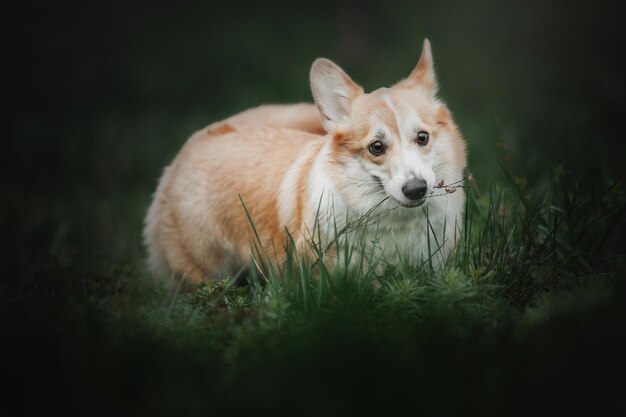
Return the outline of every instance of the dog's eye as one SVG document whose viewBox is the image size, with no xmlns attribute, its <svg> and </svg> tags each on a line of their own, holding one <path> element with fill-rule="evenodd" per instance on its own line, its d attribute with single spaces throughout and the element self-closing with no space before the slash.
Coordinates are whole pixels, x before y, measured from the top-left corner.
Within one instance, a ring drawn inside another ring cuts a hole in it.
<svg viewBox="0 0 626 417">
<path fill-rule="evenodd" d="M 418 145 L 423 146 L 425 146 L 429 141 L 429 136 L 428 132 L 424 131 L 420 131 L 417 135 L 416 142 L 417 140 Z"/>
<path fill-rule="evenodd" d="M 377 140 L 371 143 L 368 148 L 370 152 L 371 153 L 376 156 L 382 155 L 385 151 L 385 148 L 382 142 Z"/>
</svg>

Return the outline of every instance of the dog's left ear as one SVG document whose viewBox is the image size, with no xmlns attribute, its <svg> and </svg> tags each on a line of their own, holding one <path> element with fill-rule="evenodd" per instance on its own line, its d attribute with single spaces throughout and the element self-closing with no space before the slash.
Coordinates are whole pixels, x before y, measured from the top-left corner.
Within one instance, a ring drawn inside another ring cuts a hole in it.
<svg viewBox="0 0 626 417">
<path fill-rule="evenodd" d="M 352 104 L 356 97 L 360 96 L 364 93 L 363 89 L 359 86 L 338 66 L 328 59 L 320 58 L 313 63 L 311 70 L 310 78 L 312 93 L 316 104 L 322 116 L 322 124 L 327 132 L 332 132 L 338 129 L 346 127 L 350 121 Z"/>
<path fill-rule="evenodd" d="M 408 77 L 397 84 L 399 87 L 406 88 L 411 88 L 421 86 L 431 90 L 435 95 L 438 89 L 438 84 L 435 73 L 431 48 L 429 40 L 425 39 L 423 43 L 423 49 L 419 60 L 416 66 Z"/>
</svg>

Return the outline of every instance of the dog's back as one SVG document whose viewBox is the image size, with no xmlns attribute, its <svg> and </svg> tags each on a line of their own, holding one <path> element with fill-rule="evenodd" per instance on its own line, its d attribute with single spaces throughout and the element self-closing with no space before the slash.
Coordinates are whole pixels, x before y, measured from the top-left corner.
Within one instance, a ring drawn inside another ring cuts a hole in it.
<svg viewBox="0 0 626 417">
<path fill-rule="evenodd" d="M 320 135 L 326 134 L 321 122 L 319 111 L 315 105 L 311 103 L 297 103 L 293 104 L 272 104 L 262 105 L 242 112 L 223 120 L 209 125 L 206 129 L 211 132 L 223 132 L 225 125 L 235 128 L 246 128 L 268 127 L 293 129 Z"/>
</svg>

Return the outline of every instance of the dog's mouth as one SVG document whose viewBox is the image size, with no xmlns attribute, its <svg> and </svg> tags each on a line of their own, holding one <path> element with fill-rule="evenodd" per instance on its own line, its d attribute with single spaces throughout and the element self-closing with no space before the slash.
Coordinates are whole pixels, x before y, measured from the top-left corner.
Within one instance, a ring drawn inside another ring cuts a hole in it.
<svg viewBox="0 0 626 417">
<path fill-rule="evenodd" d="M 394 201 L 400 206 L 406 208 L 414 208 L 418 207 L 422 205 L 426 202 L 426 197 L 416 201 L 411 201 L 407 202 L 398 200 L 398 199 L 386 192 L 386 191 L 381 178 L 373 174 L 372 177 L 375 182 L 380 188 L 380 189 L 384 191 L 390 199 Z"/>
<path fill-rule="evenodd" d="M 421 199 L 414 202 L 408 203 L 400 202 L 396 200 L 399 205 L 406 208 L 414 208 L 418 207 L 422 205 L 426 202 L 426 199 L 424 198 Z"/>
</svg>

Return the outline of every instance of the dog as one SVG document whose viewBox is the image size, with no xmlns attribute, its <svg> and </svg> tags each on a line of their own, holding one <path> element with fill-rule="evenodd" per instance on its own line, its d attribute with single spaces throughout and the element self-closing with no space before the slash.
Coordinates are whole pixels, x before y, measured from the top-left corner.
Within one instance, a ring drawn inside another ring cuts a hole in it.
<svg viewBox="0 0 626 417">
<path fill-rule="evenodd" d="M 427 260 L 443 262 L 458 241 L 462 229 L 465 200 L 463 184 L 466 161 L 466 145 L 449 109 L 437 96 L 438 84 L 434 69 L 430 43 L 426 38 L 418 63 L 409 76 L 392 86 L 366 93 L 338 66 L 324 57 L 314 61 L 310 73 L 310 84 L 315 104 L 275 105 L 257 107 L 211 125 L 193 134 L 163 173 L 145 221 L 144 239 L 149 255 L 149 266 L 155 273 L 192 283 L 229 276 L 254 261 L 255 250 L 262 248 L 270 262 L 283 262 L 289 242 L 313 258 L 307 242 L 316 236 L 325 236 L 331 243 L 337 230 L 344 231 L 368 216 L 375 219 L 367 223 L 364 242 L 377 248 L 380 257 L 394 263 L 400 258 L 417 265 Z"/>
</svg>

